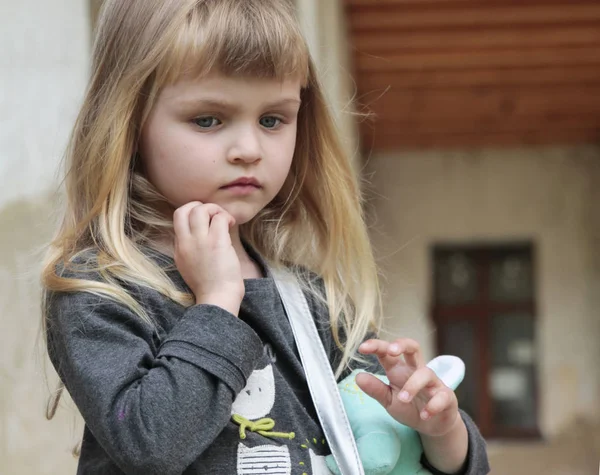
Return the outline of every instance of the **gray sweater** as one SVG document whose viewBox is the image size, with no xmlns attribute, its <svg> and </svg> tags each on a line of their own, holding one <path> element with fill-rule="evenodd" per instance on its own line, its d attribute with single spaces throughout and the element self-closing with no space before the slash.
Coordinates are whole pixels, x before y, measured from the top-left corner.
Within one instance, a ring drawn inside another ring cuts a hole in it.
<svg viewBox="0 0 600 475">
<path fill-rule="evenodd" d="M 156 327 L 146 324 L 125 307 L 106 298 L 86 293 L 56 293 L 50 296 L 47 338 L 49 357 L 85 420 L 78 474 L 129 474 L 152 475 L 207 474 L 240 475 L 244 474 L 315 475 L 328 474 L 323 457 L 330 453 L 316 414 L 290 327 L 272 278 L 245 280 L 246 291 L 238 318 L 219 307 L 208 305 L 197 305 L 185 308 L 151 289 L 130 286 L 128 290 L 156 322 Z M 489 472 L 484 440 L 469 417 L 462 412 L 469 434 L 469 459 L 464 474 L 481 475 Z M 309 299 L 323 343 L 333 365 L 340 357 L 327 326 L 326 312 L 313 300 Z M 189 290 L 169 257 L 153 254 L 153 258 L 172 269 L 167 273 L 182 290 Z"/>
</svg>

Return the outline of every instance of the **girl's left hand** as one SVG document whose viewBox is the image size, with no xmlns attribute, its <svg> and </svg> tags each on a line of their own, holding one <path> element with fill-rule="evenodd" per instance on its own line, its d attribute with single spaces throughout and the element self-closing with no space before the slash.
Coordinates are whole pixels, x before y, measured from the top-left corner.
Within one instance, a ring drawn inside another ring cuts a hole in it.
<svg viewBox="0 0 600 475">
<path fill-rule="evenodd" d="M 399 339 L 391 343 L 381 340 L 373 339 L 365 342 L 359 347 L 359 351 L 364 355 L 373 354 L 377 356 L 389 379 L 389 385 L 367 373 L 360 373 L 356 378 L 357 385 L 367 394 L 380 402 L 396 420 L 414 429 L 421 434 L 434 437 L 447 435 L 461 419 L 458 410 L 458 403 L 455 393 L 442 382 L 433 371 L 426 366 L 423 360 L 419 344 L 412 339 Z"/>
</svg>

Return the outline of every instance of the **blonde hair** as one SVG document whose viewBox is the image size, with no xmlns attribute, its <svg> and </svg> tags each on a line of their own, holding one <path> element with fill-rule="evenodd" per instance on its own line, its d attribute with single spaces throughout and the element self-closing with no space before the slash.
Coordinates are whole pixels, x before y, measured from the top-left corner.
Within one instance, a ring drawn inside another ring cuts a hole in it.
<svg viewBox="0 0 600 475">
<path fill-rule="evenodd" d="M 44 308 L 51 292 L 89 292 L 113 299 L 130 308 L 137 316 L 153 324 L 143 308 L 122 286 L 122 281 L 148 287 L 185 306 L 193 305 L 193 296 L 179 291 L 161 268 L 141 251 L 143 245 L 151 245 L 156 237 L 172 230 L 172 226 L 156 208 L 165 202 L 139 170 L 136 158 L 139 134 L 161 90 L 185 74 L 203 75 L 214 69 L 226 75 L 276 78 L 295 77 L 303 80 L 296 147 L 290 174 L 278 197 L 240 230 L 242 236 L 271 264 L 309 270 L 323 278 L 334 340 L 344 353 L 336 374 L 346 368 L 367 332 L 378 324 L 380 300 L 377 272 L 361 210 L 360 190 L 350 162 L 345 156 L 290 1 L 279 0 L 106 0 L 102 9 L 94 47 L 91 79 L 66 155 L 66 209 L 57 235 L 51 244 L 43 270 Z M 103 282 L 63 277 L 60 269 L 75 265 L 93 249 L 93 259 L 84 260 L 78 271 L 100 272 Z M 319 299 L 322 293 L 303 278 L 307 288 Z M 44 315 L 44 329 L 49 317 Z"/>
</svg>

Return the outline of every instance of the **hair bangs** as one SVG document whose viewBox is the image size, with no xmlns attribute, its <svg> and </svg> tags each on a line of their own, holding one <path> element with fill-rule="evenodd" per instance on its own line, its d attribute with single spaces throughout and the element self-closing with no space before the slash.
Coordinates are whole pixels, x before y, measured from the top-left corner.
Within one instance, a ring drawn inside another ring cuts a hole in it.
<svg viewBox="0 0 600 475">
<path fill-rule="evenodd" d="M 308 48 L 295 18 L 294 10 L 289 1 L 269 2 L 269 8 L 265 8 L 262 0 L 250 2 L 242 2 L 235 0 L 216 2 L 208 0 L 196 5 L 187 17 L 186 22 L 179 31 L 157 72 L 157 78 L 160 84 L 171 84 L 182 78 L 200 78 L 212 72 L 216 71 L 227 76 L 242 77 L 274 78 L 279 80 L 298 79 L 305 88 L 308 82 L 310 61 Z"/>
</svg>

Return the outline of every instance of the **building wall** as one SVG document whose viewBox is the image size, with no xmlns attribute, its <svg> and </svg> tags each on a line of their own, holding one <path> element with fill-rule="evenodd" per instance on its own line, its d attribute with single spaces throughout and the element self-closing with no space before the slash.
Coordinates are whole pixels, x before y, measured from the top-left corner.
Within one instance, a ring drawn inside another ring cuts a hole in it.
<svg viewBox="0 0 600 475">
<path fill-rule="evenodd" d="M 17 2 L 1 2 L 0 7 L 0 107 L 2 113 L 0 122 L 0 284 L 0 472 L 13 475 L 74 473 L 75 462 L 69 453 L 80 433 L 75 423 L 75 413 L 68 409 L 61 410 L 55 421 L 47 422 L 44 418 L 46 401 L 56 381 L 54 373 L 47 366 L 39 336 L 40 323 L 38 277 L 40 257 L 39 248 L 50 238 L 52 231 L 52 212 L 51 189 L 56 183 L 57 170 L 85 85 L 89 53 L 89 20 L 85 2 L 80 0 L 25 0 Z"/>
<path fill-rule="evenodd" d="M 600 148 L 582 147 L 465 152 L 439 152 L 401 153 L 373 156 L 366 167 L 372 190 L 369 208 L 373 216 L 372 235 L 385 279 L 385 326 L 390 336 L 409 336 L 421 341 L 429 357 L 434 355 L 434 329 L 430 323 L 429 310 L 432 270 L 428 252 L 433 243 L 502 242 L 529 239 L 535 243 L 537 254 L 537 314 L 538 356 L 541 402 L 540 413 L 541 429 L 544 435 L 552 436 L 577 415 L 594 415 L 600 399 L 600 373 L 596 370 L 600 357 L 600 332 L 595 301 L 600 280 L 598 261 L 598 225 L 600 218 L 596 208 L 600 170 Z"/>
</svg>

